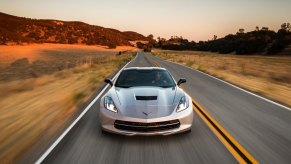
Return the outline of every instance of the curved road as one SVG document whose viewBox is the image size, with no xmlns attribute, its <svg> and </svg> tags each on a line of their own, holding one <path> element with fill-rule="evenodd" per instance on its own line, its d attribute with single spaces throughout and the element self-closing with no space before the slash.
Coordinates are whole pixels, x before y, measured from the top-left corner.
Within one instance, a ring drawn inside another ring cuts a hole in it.
<svg viewBox="0 0 291 164">
<path fill-rule="evenodd" d="M 153 66 L 149 59 L 158 63 L 170 71 L 176 80 L 182 77 L 187 78 L 187 83 L 183 85 L 184 89 L 202 105 L 239 143 L 261 163 L 291 163 L 291 111 L 288 110 L 238 89 L 216 79 L 192 69 L 176 64 L 160 60 L 149 53 L 138 52 L 137 57 L 126 67 L 141 66 Z M 98 121 L 98 110 L 99 102 L 98 100 L 78 123 L 44 161 L 43 163 L 124 163 L 128 164 L 133 163 L 137 163 L 141 164 L 146 163 L 206 163 L 239 163 L 232 155 L 197 114 L 195 114 L 192 132 L 188 134 L 181 134 L 170 136 L 140 137 L 142 136 L 133 137 L 114 135 L 105 135 L 101 133 L 100 124 Z"/>
</svg>

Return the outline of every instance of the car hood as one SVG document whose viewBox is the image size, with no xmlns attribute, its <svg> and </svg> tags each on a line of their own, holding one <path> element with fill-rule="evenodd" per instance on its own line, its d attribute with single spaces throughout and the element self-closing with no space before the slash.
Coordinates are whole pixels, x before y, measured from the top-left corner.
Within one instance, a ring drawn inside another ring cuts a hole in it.
<svg viewBox="0 0 291 164">
<path fill-rule="evenodd" d="M 121 115 L 129 117 L 149 119 L 154 118 L 162 117 L 170 115 L 175 109 L 177 104 L 176 105 L 175 100 L 177 93 L 177 87 L 170 88 L 150 87 L 134 87 L 132 88 L 115 88 L 115 93 L 118 100 L 118 106 L 117 104 L 118 111 Z"/>
</svg>

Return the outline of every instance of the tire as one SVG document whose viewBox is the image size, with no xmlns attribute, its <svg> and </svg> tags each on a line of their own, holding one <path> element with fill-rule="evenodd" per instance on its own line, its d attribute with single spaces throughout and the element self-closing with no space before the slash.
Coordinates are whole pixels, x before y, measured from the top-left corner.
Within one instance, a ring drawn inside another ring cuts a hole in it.
<svg viewBox="0 0 291 164">
<path fill-rule="evenodd" d="M 191 129 L 188 130 L 182 133 L 187 134 L 191 133 Z"/>
<path fill-rule="evenodd" d="M 102 129 L 101 129 L 101 133 L 104 135 L 108 135 L 110 133 L 106 131 Z"/>
</svg>

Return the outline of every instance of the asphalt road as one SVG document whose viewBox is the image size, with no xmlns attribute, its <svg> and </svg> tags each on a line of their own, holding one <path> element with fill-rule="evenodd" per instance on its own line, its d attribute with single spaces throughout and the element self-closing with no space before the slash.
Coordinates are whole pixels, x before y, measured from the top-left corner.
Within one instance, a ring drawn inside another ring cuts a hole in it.
<svg viewBox="0 0 291 164">
<path fill-rule="evenodd" d="M 183 86 L 190 96 L 196 99 L 203 108 L 209 112 L 212 117 L 221 125 L 260 163 L 269 164 L 279 163 L 282 164 L 291 164 L 291 111 L 282 107 L 240 90 L 216 79 L 206 75 L 196 70 L 191 69 L 181 65 L 163 61 L 150 54 L 147 54 L 148 57 L 158 63 L 163 67 L 167 68 L 173 75 L 177 79 L 183 77 L 187 78 L 187 83 Z"/>
<path fill-rule="evenodd" d="M 133 137 L 114 135 L 105 135 L 101 133 L 100 126 L 98 119 L 98 107 L 99 101 L 97 101 L 75 127 L 54 150 L 45 160 L 44 163 L 137 163 L 200 163 L 238 163 L 232 155 L 199 117 L 195 113 L 194 122 L 191 133 L 168 136 L 140 137 Z M 291 111 L 285 109 L 240 90 L 197 71 L 180 65 L 160 60 L 150 54 L 146 54 L 150 60 L 157 62 L 163 67 L 167 68 L 172 74 L 176 80 L 182 77 L 187 78 L 187 83 L 183 84 L 183 88 L 193 97 L 249 152 L 261 163 L 291 163 Z M 138 56 L 127 67 L 140 66 L 152 66 L 152 63 L 145 58 L 144 53 L 139 52 Z"/>
</svg>

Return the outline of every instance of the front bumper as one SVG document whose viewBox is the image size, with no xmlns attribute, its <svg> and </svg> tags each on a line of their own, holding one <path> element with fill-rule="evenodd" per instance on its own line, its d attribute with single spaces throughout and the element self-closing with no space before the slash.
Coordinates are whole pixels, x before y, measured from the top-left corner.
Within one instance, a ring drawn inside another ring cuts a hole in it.
<svg viewBox="0 0 291 164">
<path fill-rule="evenodd" d="M 143 119 L 127 117 L 116 117 L 116 113 L 111 112 L 105 109 L 101 109 L 100 114 L 99 112 L 100 118 L 102 131 L 103 130 L 107 132 L 125 135 L 131 136 L 136 135 L 150 136 L 155 135 L 169 135 L 183 132 L 191 130 L 193 119 L 193 113 L 192 104 L 186 109 L 178 113 L 175 112 L 171 115 L 165 117 L 149 119 Z M 167 128 L 159 128 L 164 125 Z M 126 128 L 129 124 L 131 128 Z M 134 129 L 139 126 L 141 128 Z M 133 129 L 132 123 L 135 127 Z M 179 122 L 179 124 L 176 123 Z"/>
</svg>

